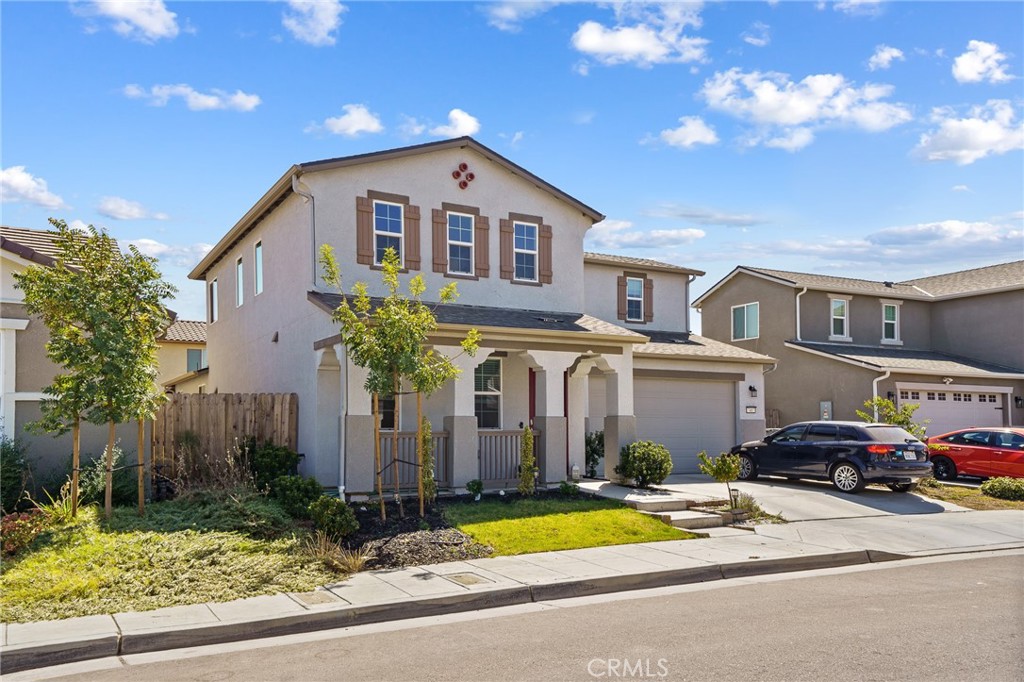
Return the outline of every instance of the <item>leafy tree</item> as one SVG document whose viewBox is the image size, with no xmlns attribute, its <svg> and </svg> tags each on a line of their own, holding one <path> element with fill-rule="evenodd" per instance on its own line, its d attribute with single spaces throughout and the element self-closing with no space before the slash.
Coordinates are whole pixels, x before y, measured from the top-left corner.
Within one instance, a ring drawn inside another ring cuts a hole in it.
<svg viewBox="0 0 1024 682">
<path fill-rule="evenodd" d="M 740 456 L 722 452 L 718 457 L 713 459 L 708 456 L 705 451 L 701 451 L 698 455 L 700 471 L 726 485 L 730 507 L 734 505 L 730 482 L 737 480 L 739 476 L 741 463 Z"/>
<path fill-rule="evenodd" d="M 534 441 L 533 432 L 530 425 L 525 425 L 523 429 L 521 440 L 520 465 L 520 480 L 517 486 L 518 492 L 525 496 L 532 496 L 535 492 L 535 480 L 534 471 L 536 467 L 536 460 L 534 452 Z"/>
<path fill-rule="evenodd" d="M 165 398 L 155 383 L 157 338 L 169 321 L 163 301 L 174 296 L 175 288 L 162 280 L 155 259 L 141 254 L 134 245 L 124 254 L 111 236 L 91 225 L 85 233 L 71 230 L 63 220 L 51 219 L 59 254 L 53 267 L 32 267 L 15 276 L 17 286 L 24 291 L 27 311 L 40 317 L 49 330 L 48 357 L 64 369 L 44 391 L 43 418 L 33 426 L 38 430 L 60 433 L 74 430 L 73 501 L 77 503 L 78 431 L 82 417 L 93 423 L 108 423 L 105 511 L 109 519 L 112 507 L 112 474 L 116 423 L 150 418 Z"/>
<path fill-rule="evenodd" d="M 872 412 L 857 410 L 857 415 L 867 423 L 880 422 L 902 427 L 921 441 L 925 440 L 927 427 L 931 420 L 924 420 L 919 423 L 913 420 L 913 415 L 921 406 L 917 403 L 905 403 L 897 408 L 893 401 L 883 397 L 877 396 L 864 402 L 864 406 Z"/>
<path fill-rule="evenodd" d="M 341 338 L 349 357 L 355 365 L 369 369 L 364 388 L 374 396 L 374 419 L 379 424 L 379 397 L 395 397 L 395 424 L 399 423 L 403 382 L 409 383 L 415 392 L 428 396 L 458 375 L 460 371 L 450 358 L 428 347 L 428 338 L 438 327 L 433 309 L 421 300 L 427 288 L 421 275 L 413 276 L 408 283 L 408 296 L 402 292 L 399 280 L 400 262 L 395 249 L 387 248 L 382 265 L 382 281 L 389 294 L 382 299 L 372 300 L 365 283 L 357 282 L 352 286 L 352 302 L 345 295 L 332 317 L 341 327 Z M 320 249 L 320 261 L 325 284 L 343 292 L 341 274 L 332 246 L 325 244 Z M 383 491 L 379 437 L 375 436 L 375 458 L 381 518 L 386 519 Z M 463 353 L 474 355 L 478 346 L 481 334 L 472 328 L 461 342 Z M 454 281 L 439 290 L 440 304 L 454 303 L 458 294 Z M 392 464 L 392 477 L 398 509 L 402 514 L 397 463 Z M 423 448 L 422 439 L 417 438 L 417 465 L 422 465 Z M 392 453 L 398 453 L 396 428 L 393 434 Z M 417 425 L 422 421 L 421 402 L 417 400 Z M 420 510 L 423 514 L 422 488 Z"/>
</svg>

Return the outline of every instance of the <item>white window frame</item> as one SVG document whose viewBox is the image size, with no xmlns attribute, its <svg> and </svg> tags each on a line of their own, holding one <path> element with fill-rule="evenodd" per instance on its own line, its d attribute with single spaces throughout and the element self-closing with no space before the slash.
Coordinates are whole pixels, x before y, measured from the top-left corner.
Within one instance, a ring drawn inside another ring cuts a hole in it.
<svg viewBox="0 0 1024 682">
<path fill-rule="evenodd" d="M 200 351 L 200 356 L 199 367 L 196 369 L 202 369 L 208 366 L 207 361 L 207 352 L 205 348 L 200 349 L 190 348 L 186 350 L 186 372 L 191 371 L 198 371 L 196 370 L 189 370 L 188 365 L 189 361 L 188 360 L 189 353 L 195 351 Z"/>
<path fill-rule="evenodd" d="M 447 257 L 448 264 L 447 269 L 448 274 L 463 276 L 473 276 L 475 273 L 475 239 L 476 217 L 472 214 L 453 211 L 448 211 L 446 217 L 446 239 L 448 252 Z M 450 234 L 451 227 L 449 221 L 451 216 L 457 216 L 461 218 L 468 218 L 470 221 L 470 242 L 452 240 Z M 457 271 L 452 269 L 451 246 L 458 246 L 469 247 L 470 252 L 469 259 L 469 271 Z"/>
<path fill-rule="evenodd" d="M 501 430 L 503 423 L 503 408 L 504 364 L 501 357 L 488 357 L 476 368 L 474 368 L 474 416 L 476 417 L 475 401 L 477 395 L 488 396 L 498 396 L 498 425 L 495 427 L 486 427 L 478 426 L 479 430 L 489 431 L 494 430 Z M 500 387 L 498 391 L 476 391 L 475 371 L 487 361 L 497 361 L 499 369 L 498 374 Z"/>
<path fill-rule="evenodd" d="M 851 297 L 842 295 L 829 294 L 829 341 L 853 342 L 850 329 L 850 319 Z M 835 303 L 840 301 L 843 302 L 845 315 L 841 317 L 835 316 Z M 835 334 L 835 320 L 843 320 L 843 334 Z"/>
<path fill-rule="evenodd" d="M 730 307 L 731 340 L 736 341 L 753 340 L 759 338 L 760 323 L 759 306 L 759 302 L 755 301 Z M 757 308 L 757 334 L 751 336 L 747 335 L 747 321 L 748 317 L 746 309 L 751 306 Z M 744 321 L 744 336 L 740 337 L 736 337 L 735 320 L 735 315 L 734 311 L 738 308 L 744 308 L 744 313 L 743 317 Z"/>
<path fill-rule="evenodd" d="M 236 261 L 235 273 L 236 277 L 236 308 L 241 307 L 244 303 L 244 263 L 242 257 L 238 257 Z"/>
<path fill-rule="evenodd" d="M 904 345 L 901 336 L 901 316 L 900 312 L 902 301 L 881 299 L 882 311 L 882 336 L 880 343 L 884 345 Z M 890 339 L 886 337 L 885 333 L 887 321 L 885 317 L 885 312 L 888 307 L 892 307 L 895 311 L 894 332 L 894 338 Z"/>
<path fill-rule="evenodd" d="M 377 242 L 378 236 L 382 236 L 390 238 L 398 238 L 399 244 L 400 266 L 404 268 L 404 263 L 406 252 L 404 241 L 405 205 L 400 203 L 379 200 L 375 199 L 373 202 L 373 211 L 372 215 L 373 227 L 373 241 L 374 265 L 379 266 L 383 264 L 378 258 L 378 253 Z M 378 230 L 376 220 L 376 206 L 379 205 L 397 206 L 400 211 L 399 223 L 401 230 L 397 233 Z"/>
<path fill-rule="evenodd" d="M 254 249 L 254 296 L 257 296 L 263 292 L 263 249 L 262 240 L 255 242 Z"/>
<path fill-rule="evenodd" d="M 645 279 L 640 277 L 636 277 L 626 276 L 626 322 L 641 322 L 645 321 L 644 309 L 645 285 Z M 640 313 L 638 317 L 631 317 L 629 313 L 629 301 L 639 301 L 640 305 Z M 629 285 L 630 281 L 640 282 L 640 296 L 636 297 L 629 294 Z"/>
<path fill-rule="evenodd" d="M 513 222 L 513 277 L 514 281 L 529 282 L 539 282 L 539 256 L 540 226 L 537 224 L 519 220 Z M 533 255 L 534 259 L 534 278 L 530 279 L 518 277 L 516 270 L 515 256 L 519 253 Z M 517 248 L 515 244 L 516 239 L 515 232 L 517 226 L 532 227 L 534 230 L 534 239 L 535 247 L 533 250 Z"/>
<path fill-rule="evenodd" d="M 210 314 L 209 316 L 211 324 L 217 322 L 219 318 L 219 288 L 218 279 L 214 278 L 210 283 L 209 288 Z"/>
</svg>

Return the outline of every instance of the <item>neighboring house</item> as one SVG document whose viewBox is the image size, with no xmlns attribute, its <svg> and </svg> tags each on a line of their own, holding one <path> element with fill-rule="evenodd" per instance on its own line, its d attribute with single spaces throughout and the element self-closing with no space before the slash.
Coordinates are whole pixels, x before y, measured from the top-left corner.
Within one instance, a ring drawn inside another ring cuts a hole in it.
<svg viewBox="0 0 1024 682">
<path fill-rule="evenodd" d="M 72 447 L 70 433 L 56 438 L 46 434 L 31 434 L 26 429 L 26 425 L 41 418 L 40 402 L 44 396 L 42 392 L 60 369 L 46 357 L 45 345 L 49 337 L 47 327 L 39 320 L 25 311 L 23 292 L 15 287 L 14 274 L 33 266 L 51 267 L 60 255 L 54 240 L 55 232 L 3 226 L 0 230 L 0 255 L 2 259 L 0 270 L 0 363 L 2 367 L 2 390 L 0 394 L 0 427 L 6 436 L 17 438 L 27 446 L 38 476 L 43 479 L 69 465 Z M 158 359 L 181 364 L 180 369 L 161 367 L 161 376 L 180 374 L 186 370 L 186 357 L 191 349 L 202 349 L 204 343 L 182 343 L 187 338 L 197 340 L 204 323 L 179 322 L 168 329 L 168 334 L 175 340 L 161 339 Z M 100 455 L 105 447 L 107 436 L 106 426 L 84 425 L 81 436 L 82 452 L 86 455 Z M 134 451 L 137 433 L 135 424 L 118 426 L 118 438 L 125 444 L 125 449 Z"/>
<path fill-rule="evenodd" d="M 959 427 L 1012 425 L 1024 423 L 1024 260 L 902 282 L 880 282 L 739 266 L 693 303 L 702 312 L 702 332 L 710 337 L 778 358 L 778 367 L 766 375 L 767 405 L 770 416 L 778 416 L 774 426 L 806 419 L 857 419 L 855 411 L 873 396 L 889 397 L 899 404 L 920 403 L 915 418 L 932 420 L 927 429 L 933 436 Z"/>
<path fill-rule="evenodd" d="M 183 320 L 175 320 L 165 331 L 158 340 L 159 345 L 158 354 L 159 372 L 157 383 L 172 392 L 205 392 L 205 378 L 208 368 L 206 349 L 206 325 L 205 321 Z"/>
<path fill-rule="evenodd" d="M 473 326 L 484 335 L 478 355 L 455 359 L 463 374 L 423 402 L 435 432 L 443 484 L 457 488 L 476 478 L 494 486 L 507 480 L 523 424 L 532 423 L 537 431 L 541 481 L 565 480 L 574 464 L 582 468 L 585 430 L 604 429 L 609 473 L 617 460 L 620 445 L 649 436 L 671 447 L 678 471 L 694 471 L 698 448 L 716 452 L 764 431 L 762 371 L 773 359 L 688 334 L 688 284 L 697 271 L 647 260 L 583 253 L 583 238 L 602 214 L 472 139 L 458 139 L 292 166 L 189 274 L 207 285 L 208 392 L 296 392 L 299 396 L 299 444 L 305 472 L 349 495 L 367 493 L 374 487 L 372 398 L 364 391 L 365 371 L 349 363 L 331 315 L 341 296 L 323 287 L 316 258 L 321 244 L 334 246 L 347 290 L 357 281 L 367 282 L 371 296 L 384 295 L 378 266 L 387 246 L 398 250 L 405 272 L 424 275 L 429 299 L 445 284 L 458 282 L 459 302 L 436 307 L 439 329 L 431 341 L 439 351 L 458 356 L 458 341 Z M 382 425 L 386 436 L 397 426 L 407 444 L 416 428 L 414 397 L 402 397 L 396 426 L 393 401 L 384 401 Z"/>
</svg>

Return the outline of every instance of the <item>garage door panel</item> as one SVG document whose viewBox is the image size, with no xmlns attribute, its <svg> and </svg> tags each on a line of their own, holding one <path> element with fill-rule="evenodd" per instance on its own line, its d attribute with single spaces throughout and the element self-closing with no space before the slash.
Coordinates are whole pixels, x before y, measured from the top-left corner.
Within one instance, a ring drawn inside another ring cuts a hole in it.
<svg viewBox="0 0 1024 682">
<path fill-rule="evenodd" d="M 930 420 L 927 426 L 927 434 L 932 436 L 963 428 L 978 427 L 997 427 L 1003 425 L 1003 397 L 1000 393 L 979 391 L 955 391 L 944 385 L 932 389 L 910 390 L 900 390 L 900 403 L 916 403 L 920 405 L 914 416 L 918 422 Z"/>
<path fill-rule="evenodd" d="M 664 444 L 669 449 L 673 459 L 673 473 L 698 473 L 697 453 L 703 450 L 714 456 L 735 444 L 735 385 L 731 382 L 723 382 L 643 378 L 634 381 L 634 398 L 638 437 Z"/>
</svg>

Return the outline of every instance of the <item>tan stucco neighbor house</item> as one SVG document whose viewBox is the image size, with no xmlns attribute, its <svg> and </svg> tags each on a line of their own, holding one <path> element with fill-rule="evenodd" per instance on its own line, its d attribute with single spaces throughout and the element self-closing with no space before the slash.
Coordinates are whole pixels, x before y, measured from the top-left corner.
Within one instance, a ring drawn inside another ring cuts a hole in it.
<svg viewBox="0 0 1024 682">
<path fill-rule="evenodd" d="M 855 411 L 873 396 L 889 397 L 899 404 L 918 403 L 917 419 L 929 419 L 928 434 L 935 435 L 961 427 L 1024 424 L 1024 261 L 1019 261 L 902 282 L 884 282 L 739 266 L 692 303 L 702 313 L 702 333 L 751 351 L 769 354 L 778 359 L 778 367 L 765 375 L 770 427 L 810 419 L 857 419 Z"/>
<path fill-rule="evenodd" d="M 350 496 L 370 493 L 374 479 L 372 398 L 364 391 L 365 371 L 349 362 L 330 314 L 341 298 L 322 284 L 316 259 L 321 244 L 334 246 L 347 289 L 359 280 L 368 284 L 370 295 L 383 295 L 379 266 L 386 247 L 397 249 L 406 275 L 423 275 L 429 298 L 448 282 L 458 282 L 459 301 L 435 309 L 440 327 L 431 340 L 436 349 L 454 356 L 467 329 L 476 327 L 484 336 L 477 356 L 457 358 L 462 375 L 423 402 L 432 425 L 439 480 L 444 487 L 461 488 L 475 478 L 495 488 L 515 479 L 519 435 L 527 422 L 537 430 L 541 482 L 566 480 L 574 465 L 583 468 L 586 430 L 604 429 L 609 473 L 617 461 L 619 446 L 640 437 L 656 439 L 670 446 L 678 471 L 694 471 L 697 450 L 717 451 L 764 431 L 762 370 L 775 361 L 761 354 L 688 334 L 689 284 L 699 271 L 649 260 L 583 253 L 584 234 L 604 215 L 469 137 L 295 165 L 289 168 L 189 274 L 207 286 L 208 392 L 297 392 L 302 471 Z M 416 404 L 411 396 L 400 399 L 398 425 L 392 404 L 384 404 L 381 441 L 389 462 L 392 430 L 399 429 L 399 460 L 412 459 Z M 415 470 L 402 464 L 402 482 L 413 486 Z"/>
<path fill-rule="evenodd" d="M 208 368 L 206 348 L 206 321 L 186 320 L 175 319 L 160 337 L 158 352 L 159 374 L 156 382 L 168 391 L 194 393 L 205 392 L 205 378 Z"/>
</svg>

